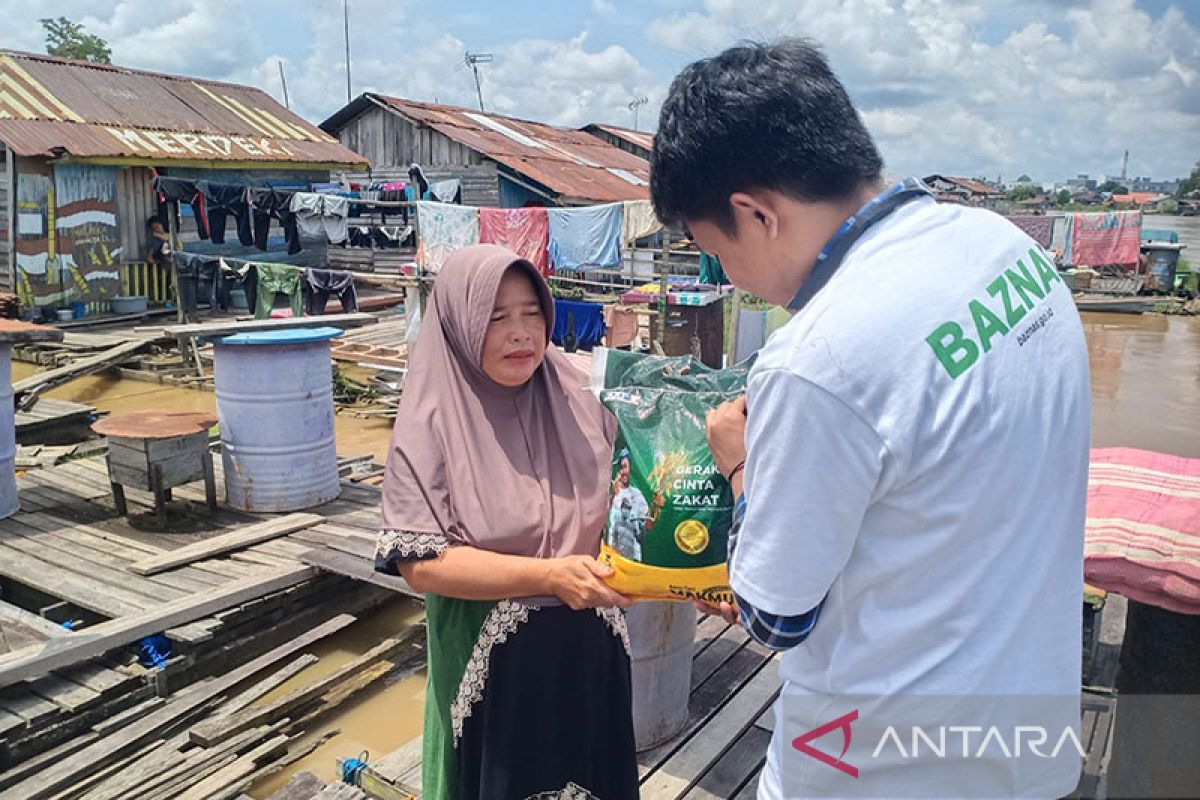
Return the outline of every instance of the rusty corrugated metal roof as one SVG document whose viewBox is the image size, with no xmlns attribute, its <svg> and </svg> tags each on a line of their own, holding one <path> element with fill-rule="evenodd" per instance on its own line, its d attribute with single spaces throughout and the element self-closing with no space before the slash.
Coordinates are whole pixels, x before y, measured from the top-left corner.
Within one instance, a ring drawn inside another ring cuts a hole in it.
<svg viewBox="0 0 1200 800">
<path fill-rule="evenodd" d="M 653 150 L 654 134 L 645 132 L 636 131 L 604 123 L 593 123 L 583 129 L 594 127 L 636 146 L 649 150 Z"/>
<path fill-rule="evenodd" d="M 646 160 L 607 143 L 583 131 L 557 128 L 549 125 L 450 106 L 422 103 L 373 94 L 375 99 L 414 121 L 423 124 L 535 181 L 567 199 L 606 202 L 649 198 L 649 165 Z"/>
<path fill-rule="evenodd" d="M 281 106 L 262 90 L 242 86 L 0 49 L 0 139 L 18 155 L 143 159 L 156 162 L 184 161 L 293 162 L 362 166 L 365 160 L 313 125 Z"/>
</svg>

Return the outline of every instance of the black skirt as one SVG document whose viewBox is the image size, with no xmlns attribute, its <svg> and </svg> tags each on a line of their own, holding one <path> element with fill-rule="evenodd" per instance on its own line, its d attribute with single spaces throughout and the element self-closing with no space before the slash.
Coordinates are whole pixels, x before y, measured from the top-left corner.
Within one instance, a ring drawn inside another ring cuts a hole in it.
<svg viewBox="0 0 1200 800">
<path fill-rule="evenodd" d="M 461 736 L 457 745 L 457 796 L 463 800 L 518 800 L 552 798 L 615 800 L 637 800 L 639 792 L 631 711 L 630 663 L 624 617 L 616 610 L 573 611 L 562 605 L 534 609 L 503 643 L 491 648 L 482 696 L 461 723 Z"/>
</svg>

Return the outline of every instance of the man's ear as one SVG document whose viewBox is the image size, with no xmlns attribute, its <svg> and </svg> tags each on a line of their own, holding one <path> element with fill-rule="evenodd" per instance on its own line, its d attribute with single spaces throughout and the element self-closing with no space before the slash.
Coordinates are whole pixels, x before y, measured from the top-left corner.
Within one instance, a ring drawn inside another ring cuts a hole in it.
<svg viewBox="0 0 1200 800">
<path fill-rule="evenodd" d="M 736 231 L 748 230 L 759 231 L 768 239 L 777 238 L 779 229 L 779 217 L 777 209 L 767 193 L 751 192 L 735 192 L 730 195 L 729 203 L 733 209 Z"/>
</svg>

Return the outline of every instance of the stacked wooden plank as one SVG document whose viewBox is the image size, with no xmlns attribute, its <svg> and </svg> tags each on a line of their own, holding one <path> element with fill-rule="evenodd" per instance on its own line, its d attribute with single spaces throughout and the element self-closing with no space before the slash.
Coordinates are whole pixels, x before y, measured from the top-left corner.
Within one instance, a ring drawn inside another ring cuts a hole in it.
<svg viewBox="0 0 1200 800">
<path fill-rule="evenodd" d="M 158 702 L 139 715 L 99 724 L 48 759 L 19 765 L 0 775 L 0 798 L 39 798 L 64 797 L 112 800 L 123 797 L 200 800 L 237 797 L 257 779 L 307 755 L 323 740 L 319 736 L 302 746 L 299 740 L 307 732 L 317 730 L 322 717 L 382 677 L 410 674 L 424 665 L 424 628 L 416 626 L 314 682 L 302 685 L 269 702 L 267 696 L 318 660 L 305 651 L 320 640 L 354 623 L 354 616 L 339 615 L 260 656 Z"/>
<path fill-rule="evenodd" d="M 0 523 L 0 585 L 11 606 L 0 605 L 0 708 L 0 767 L 56 762 L 89 742 L 107 738 L 98 727 L 153 711 L 153 703 L 243 666 L 247 661 L 291 641 L 338 615 L 365 612 L 409 589 L 399 578 L 374 584 L 320 571 L 301 562 L 302 555 L 323 550 L 367 567 L 379 499 L 378 490 L 346 484 L 343 498 L 320 508 L 321 515 L 259 516 L 223 511 L 211 518 L 205 510 L 202 483 L 177 488 L 171 506 L 172 527 L 159 531 L 149 524 L 152 495 L 136 490 L 127 490 L 130 518 L 116 516 L 103 461 L 84 459 L 25 474 L 18 480 L 22 511 Z M 148 669 L 136 664 L 137 638 L 166 630 L 172 651 L 164 666 Z M 71 621 L 82 625 L 75 634 L 37 615 L 40 609 L 56 621 Z M 278 731 L 258 731 L 266 737 L 253 746 L 265 745 Z M 337 536 L 324 527 L 335 520 Z M 308 538 L 292 538 L 308 530 Z"/>
</svg>

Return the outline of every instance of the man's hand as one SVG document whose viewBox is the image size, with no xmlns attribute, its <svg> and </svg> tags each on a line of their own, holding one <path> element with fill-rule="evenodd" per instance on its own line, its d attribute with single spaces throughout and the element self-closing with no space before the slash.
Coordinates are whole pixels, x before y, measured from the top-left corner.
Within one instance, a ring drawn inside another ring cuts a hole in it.
<svg viewBox="0 0 1200 800">
<path fill-rule="evenodd" d="M 746 459 L 745 431 L 746 427 L 746 398 L 742 396 L 709 411 L 706 418 L 708 444 L 716 466 L 722 476 L 728 478 L 731 471 Z"/>
<path fill-rule="evenodd" d="M 633 601 L 604 584 L 603 579 L 611 576 L 615 572 L 612 568 L 589 556 L 576 555 L 548 560 L 547 585 L 550 591 L 573 610 L 604 607 L 630 607 Z"/>
<path fill-rule="evenodd" d="M 701 601 L 694 601 L 695 608 L 702 613 L 719 616 L 728 624 L 740 624 L 740 617 L 736 605 L 726 602 L 722 602 L 718 605 L 714 605 Z"/>
</svg>

